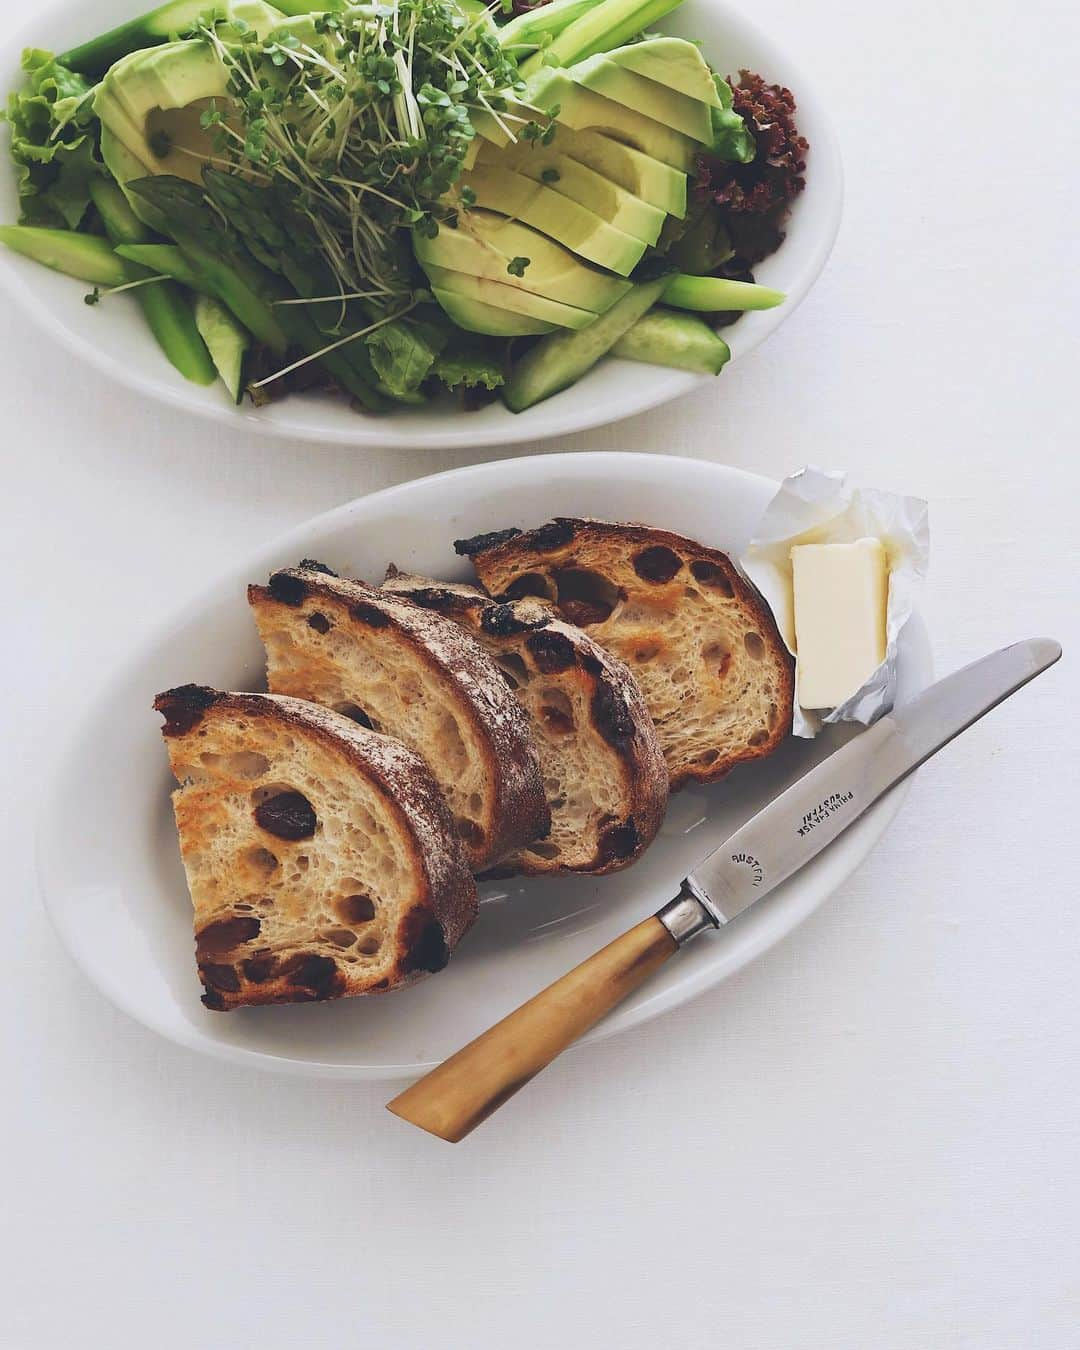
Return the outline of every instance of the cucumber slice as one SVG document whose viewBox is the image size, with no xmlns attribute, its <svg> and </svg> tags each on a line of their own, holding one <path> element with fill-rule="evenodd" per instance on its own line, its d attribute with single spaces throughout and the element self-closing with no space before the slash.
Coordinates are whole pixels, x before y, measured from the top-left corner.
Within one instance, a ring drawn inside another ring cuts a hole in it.
<svg viewBox="0 0 1080 1350">
<path fill-rule="evenodd" d="M 597 363 L 658 300 L 667 282 L 666 277 L 638 285 L 587 328 L 576 332 L 566 331 L 554 334 L 537 344 L 517 363 L 503 392 L 504 401 L 511 411 L 520 412 L 572 385 Z"/>
<path fill-rule="evenodd" d="M 239 405 L 244 391 L 244 370 L 251 343 L 250 334 L 218 300 L 199 294 L 195 300 L 195 318 L 197 327 L 209 351 L 219 374 L 234 401 Z"/>
<path fill-rule="evenodd" d="M 730 359 L 730 348 L 703 320 L 690 315 L 657 308 L 641 317 L 612 348 L 612 355 L 625 359 L 716 375 Z"/>
</svg>

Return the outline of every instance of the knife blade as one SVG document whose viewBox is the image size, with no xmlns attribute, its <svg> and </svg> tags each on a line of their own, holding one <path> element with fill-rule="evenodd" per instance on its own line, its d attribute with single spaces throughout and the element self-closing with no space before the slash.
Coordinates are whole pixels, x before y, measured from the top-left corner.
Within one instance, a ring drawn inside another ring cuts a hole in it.
<svg viewBox="0 0 1080 1350">
<path fill-rule="evenodd" d="M 1060 659 L 1062 647 L 1051 639 L 1033 639 L 997 651 L 945 677 L 847 743 L 777 797 L 692 870 L 683 885 L 706 910 L 713 926 L 723 926 L 794 874 L 856 821 L 874 802 L 998 704 Z"/>
<path fill-rule="evenodd" d="M 812 860 L 889 790 L 976 721 L 1061 658 L 1061 647 L 1051 639 L 1035 639 L 1005 648 L 950 675 L 851 740 L 762 809 L 685 877 L 679 896 L 517 1009 L 388 1104 L 394 1114 L 447 1141 L 459 1142 L 656 971 L 692 938 L 730 922 Z"/>
</svg>

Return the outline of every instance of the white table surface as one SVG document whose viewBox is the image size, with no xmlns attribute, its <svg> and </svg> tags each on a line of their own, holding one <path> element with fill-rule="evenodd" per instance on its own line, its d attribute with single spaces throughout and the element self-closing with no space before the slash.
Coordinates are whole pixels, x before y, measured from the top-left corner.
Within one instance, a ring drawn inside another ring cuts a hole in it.
<svg viewBox="0 0 1080 1350">
<path fill-rule="evenodd" d="M 803 307 L 768 345 L 685 405 L 543 449 L 626 448 L 703 456 L 778 476 L 809 461 L 848 466 L 863 480 L 930 498 L 935 555 L 925 606 L 941 670 L 1018 636 L 1052 632 L 1069 648 L 1066 661 L 922 772 L 894 829 L 848 885 L 791 939 L 729 983 L 645 1029 L 565 1059 L 469 1142 L 454 1149 L 405 1127 L 382 1110 L 386 1089 L 279 1079 L 200 1060 L 156 1039 L 105 1004 L 58 949 L 35 895 L 29 836 L 41 775 L 85 695 L 148 623 L 282 527 L 371 489 L 469 460 L 466 455 L 356 453 L 259 442 L 135 402 L 8 313 L 1 331 L 0 394 L 5 412 L 2 546 L 6 556 L 2 917 L 3 1211 L 0 1347 L 5 1350 L 403 1347 L 407 1350 L 609 1350 L 1076 1350 L 1080 1342 L 1080 937 L 1075 653 L 1078 649 L 1077 286 L 1074 83 L 1080 32 L 1064 0 L 868 4 L 759 0 L 757 18 L 802 51 L 840 117 L 850 188 L 843 234 L 827 273 Z"/>
</svg>

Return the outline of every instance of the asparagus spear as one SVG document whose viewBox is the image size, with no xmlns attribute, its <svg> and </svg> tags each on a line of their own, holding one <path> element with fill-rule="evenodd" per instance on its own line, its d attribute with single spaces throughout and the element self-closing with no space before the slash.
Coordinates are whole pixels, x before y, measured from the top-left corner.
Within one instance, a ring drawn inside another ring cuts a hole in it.
<svg viewBox="0 0 1080 1350">
<path fill-rule="evenodd" d="M 549 3 L 523 12 L 499 29 L 498 38 L 501 47 L 512 54 L 523 54 L 543 45 L 545 40 L 556 36 L 572 23 L 598 4 L 601 0 L 553 0 Z"/>
<path fill-rule="evenodd" d="M 127 187 L 139 197 L 147 201 L 168 221 L 171 235 L 201 282 L 196 289 L 220 299 L 256 338 L 283 356 L 289 343 L 273 309 L 274 296 L 266 284 L 266 274 L 216 222 L 206 205 L 201 192 L 194 184 L 162 175 L 130 182 Z"/>
<path fill-rule="evenodd" d="M 117 61 L 131 52 L 166 42 L 183 32 L 196 26 L 201 19 L 211 17 L 219 7 L 210 0 L 169 0 L 169 2 L 106 33 L 68 51 L 59 58 L 62 65 L 87 76 L 98 77 Z"/>
<path fill-rule="evenodd" d="M 286 279 L 299 298 L 313 300 L 334 294 L 337 286 L 318 251 L 317 242 L 306 218 L 293 207 L 290 201 L 273 190 L 209 168 L 204 173 L 204 181 L 212 199 L 264 267 Z M 305 315 L 324 336 L 322 347 L 328 346 L 349 330 L 356 331 L 367 328 L 375 317 L 366 307 L 353 300 L 345 305 L 345 323 L 341 322 L 342 308 L 340 302 L 284 307 L 302 309 Z M 361 338 L 338 349 L 339 359 L 351 367 L 357 381 L 375 389 L 380 384 L 367 347 Z"/>
<path fill-rule="evenodd" d="M 136 295 L 149 325 L 164 353 L 174 367 L 190 381 L 204 386 L 213 384 L 217 378 L 217 370 L 196 323 L 192 307 L 180 287 L 170 280 L 138 288 Z M 148 231 L 133 213 L 123 193 L 116 183 L 102 177 L 91 182 L 90 195 L 100 214 L 110 241 L 115 246 L 141 244 L 150 238 Z M 127 259 L 124 265 L 132 280 L 149 279 L 155 275 L 154 271 Z"/>
<path fill-rule="evenodd" d="M 162 44 L 193 28 L 203 21 L 213 21 L 228 15 L 229 5 L 213 0 L 169 0 L 165 4 L 71 50 L 60 57 L 61 64 L 84 75 L 99 77 L 116 62 L 132 52 Z M 297 17 L 316 12 L 341 11 L 348 7 L 344 0 L 275 0 L 271 7 L 288 17 Z"/>
<path fill-rule="evenodd" d="M 0 226 L 0 242 L 17 252 L 51 269 L 95 285 L 110 287 L 123 285 L 131 280 L 125 262 L 117 256 L 109 242 L 103 238 L 61 229 L 23 226 Z"/>
<path fill-rule="evenodd" d="M 207 281 L 187 259 L 180 248 L 174 244 L 139 244 L 118 246 L 115 251 L 122 258 L 149 269 L 157 274 L 166 276 L 200 294 L 206 294 Z"/>
<path fill-rule="evenodd" d="M 546 48 L 534 54 L 520 65 L 521 74 L 528 79 L 545 65 L 566 66 L 598 53 L 612 50 L 654 24 L 677 7 L 682 0 L 602 0 L 562 30 Z"/>
<path fill-rule="evenodd" d="M 677 274 L 669 279 L 662 298 L 666 304 L 682 309 L 713 313 L 770 309 L 783 303 L 786 298 L 785 293 L 759 285 L 710 276 L 696 276 Z"/>
</svg>

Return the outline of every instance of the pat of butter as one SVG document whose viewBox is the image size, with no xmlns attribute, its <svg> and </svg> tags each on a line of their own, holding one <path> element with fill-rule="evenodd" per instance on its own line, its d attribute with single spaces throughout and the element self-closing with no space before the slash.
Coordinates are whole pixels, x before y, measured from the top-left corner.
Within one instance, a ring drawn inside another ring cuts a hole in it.
<svg viewBox="0 0 1080 1350">
<path fill-rule="evenodd" d="M 791 550 L 798 673 L 798 702 L 803 709 L 834 709 L 853 695 L 886 657 L 886 622 L 889 578 L 887 557 L 880 539 L 863 538 L 851 543 L 795 545 Z"/>
</svg>

